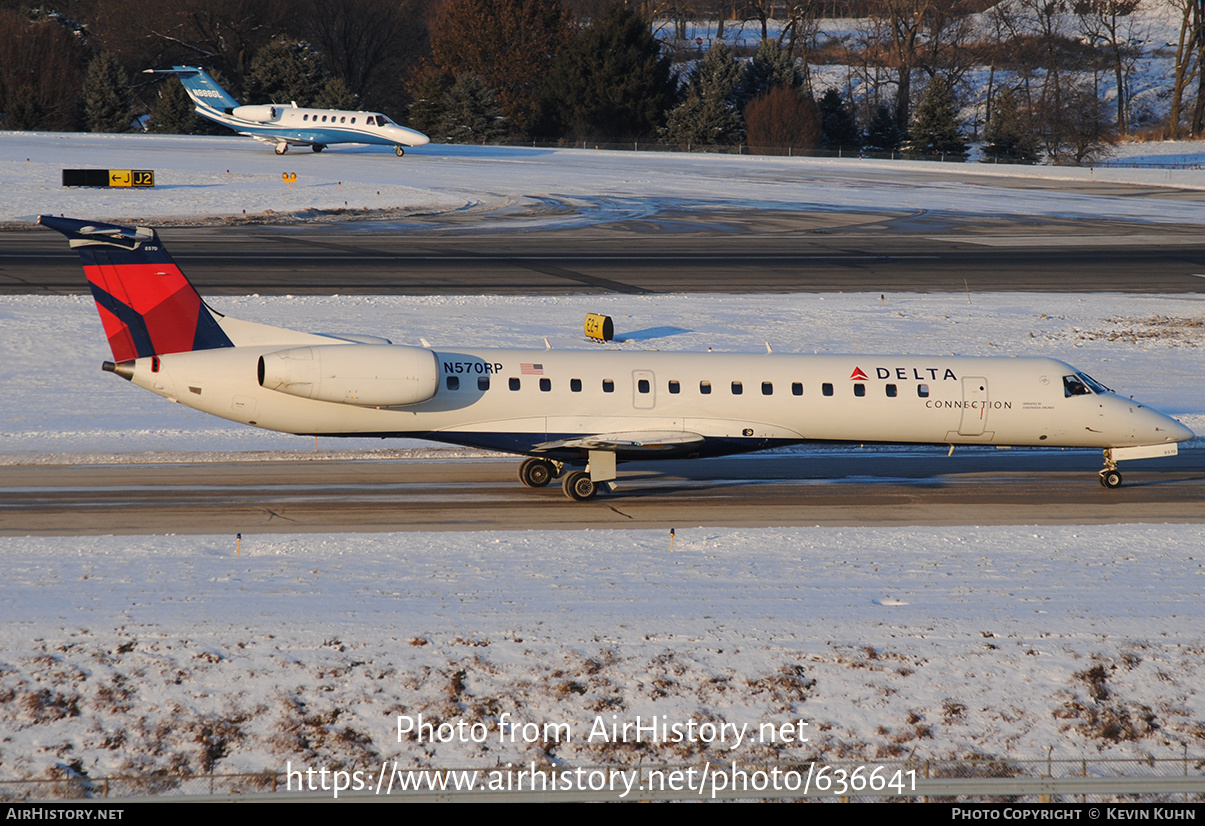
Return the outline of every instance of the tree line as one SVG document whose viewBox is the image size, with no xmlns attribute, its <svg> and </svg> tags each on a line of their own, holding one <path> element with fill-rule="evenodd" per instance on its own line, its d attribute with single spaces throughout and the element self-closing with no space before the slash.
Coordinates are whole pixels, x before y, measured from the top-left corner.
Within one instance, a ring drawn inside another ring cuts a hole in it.
<svg viewBox="0 0 1205 826">
<path fill-rule="evenodd" d="M 964 157 L 969 139 L 983 140 L 986 157 L 1017 162 L 1090 162 L 1115 135 L 1157 126 L 1168 138 L 1205 134 L 1205 0 L 632 0 L 86 0 L 58 0 L 34 9 L 13 0 L 0 0 L 0 125 L 7 129 L 191 132 L 226 131 L 196 117 L 178 79 L 144 74 L 142 69 L 200 64 L 243 103 L 299 101 L 302 105 L 382 111 L 444 142 L 644 142 L 694 149 L 769 151 L 898 152 L 915 156 Z M 1167 44 L 1166 118 L 1134 102 L 1144 3 L 1163 3 L 1180 23 L 1178 41 Z M 754 49 L 726 45 L 724 27 L 735 20 L 751 24 L 762 37 Z M 854 20 L 839 36 L 823 31 L 822 20 Z M 688 24 L 706 26 L 707 49 L 688 38 Z"/>
</svg>

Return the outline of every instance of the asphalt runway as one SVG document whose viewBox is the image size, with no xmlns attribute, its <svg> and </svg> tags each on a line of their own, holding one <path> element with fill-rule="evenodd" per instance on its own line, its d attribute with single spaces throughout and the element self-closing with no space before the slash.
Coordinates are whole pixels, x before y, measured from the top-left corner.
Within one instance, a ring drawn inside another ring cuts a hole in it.
<svg viewBox="0 0 1205 826">
<path fill-rule="evenodd" d="M 309 460 L 173 464 L 0 466 L 0 535 L 225 534 L 507 529 L 668 528 L 679 526 L 783 526 L 1061 524 L 1201 521 L 1205 499 L 1205 447 L 1187 449 L 1176 458 L 1122 464 L 1126 484 L 1109 491 L 1098 484 L 1099 454 L 1093 451 L 999 451 L 968 449 L 948 457 L 940 448 L 902 453 L 853 449 L 813 454 L 782 454 L 621 466 L 619 490 L 583 504 L 568 500 L 556 484 L 543 489 L 525 489 L 516 479 L 518 460 L 338 461 Z"/>
<path fill-rule="evenodd" d="M 160 229 L 163 242 L 202 294 L 523 294 L 864 291 L 869 292 L 961 291 L 1198 292 L 1205 284 L 1205 237 L 1197 226 L 1055 219 L 997 218 L 891 211 L 810 212 L 730 210 L 695 213 L 666 212 L 651 218 L 560 230 L 531 230 L 517 217 L 514 232 L 458 232 L 456 227 L 408 226 L 387 222 L 335 225 L 188 227 Z M 56 232 L 35 228 L 0 233 L 0 294 L 81 293 L 86 289 L 77 258 Z"/>
</svg>

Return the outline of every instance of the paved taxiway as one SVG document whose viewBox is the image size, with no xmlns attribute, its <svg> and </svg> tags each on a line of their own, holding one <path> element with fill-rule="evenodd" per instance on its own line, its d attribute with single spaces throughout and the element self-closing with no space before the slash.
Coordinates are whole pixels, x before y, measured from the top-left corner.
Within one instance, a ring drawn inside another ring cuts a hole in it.
<svg viewBox="0 0 1205 826">
<path fill-rule="evenodd" d="M 704 213 L 666 212 L 652 218 L 575 229 L 488 233 L 458 232 L 385 223 L 303 226 L 178 227 L 162 231 L 166 245 L 202 294 L 504 294 L 547 295 L 598 292 L 617 293 L 855 291 L 1041 291 L 1196 292 L 1205 287 L 1205 240 L 1198 226 L 1056 219 L 988 218 L 884 210 L 839 212 L 711 210 Z M 0 294 L 84 293 L 78 258 L 54 232 L 36 228 L 0 234 Z"/>
<path fill-rule="evenodd" d="M 1201 521 L 1205 489 L 1205 448 L 1190 448 L 1174 459 L 1123 464 L 1127 484 L 1118 490 L 1104 490 L 1095 479 L 1100 460 L 1096 451 L 961 451 L 949 457 L 939 450 L 898 453 L 859 449 L 622 466 L 619 492 L 585 503 L 572 502 L 554 485 L 544 489 L 524 489 L 515 477 L 518 460 L 392 461 L 308 460 L 141 465 L 13 465 L 0 467 L 0 535 L 373 531 L 714 526 L 1017 524 L 1062 524 Z"/>
</svg>

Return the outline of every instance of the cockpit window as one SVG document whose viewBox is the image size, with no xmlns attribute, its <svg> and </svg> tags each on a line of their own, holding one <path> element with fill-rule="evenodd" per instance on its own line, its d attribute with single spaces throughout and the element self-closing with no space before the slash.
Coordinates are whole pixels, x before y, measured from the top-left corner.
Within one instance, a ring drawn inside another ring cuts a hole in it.
<svg viewBox="0 0 1205 826">
<path fill-rule="evenodd" d="M 1086 395 L 1090 395 L 1092 391 L 1089 388 L 1077 375 L 1063 376 L 1065 397 L 1069 397 Z"/>
<path fill-rule="evenodd" d="M 1076 374 L 1093 392 L 1099 394 L 1112 392 L 1110 389 L 1092 378 L 1085 373 L 1080 372 Z"/>
<path fill-rule="evenodd" d="M 377 114 L 377 119 L 378 125 L 381 126 L 389 125 L 391 122 L 386 116 Z"/>
</svg>

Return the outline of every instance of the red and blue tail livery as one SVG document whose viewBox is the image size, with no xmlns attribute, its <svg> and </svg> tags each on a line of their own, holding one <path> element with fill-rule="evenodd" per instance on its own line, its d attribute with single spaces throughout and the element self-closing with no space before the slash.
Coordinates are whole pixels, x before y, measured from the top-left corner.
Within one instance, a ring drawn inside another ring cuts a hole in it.
<svg viewBox="0 0 1205 826">
<path fill-rule="evenodd" d="M 136 228 L 43 215 L 37 219 L 40 224 L 64 234 L 79 254 L 115 360 L 118 364 L 135 358 L 234 346 L 209 309 L 161 244 L 155 231 L 145 227 Z"/>
</svg>

